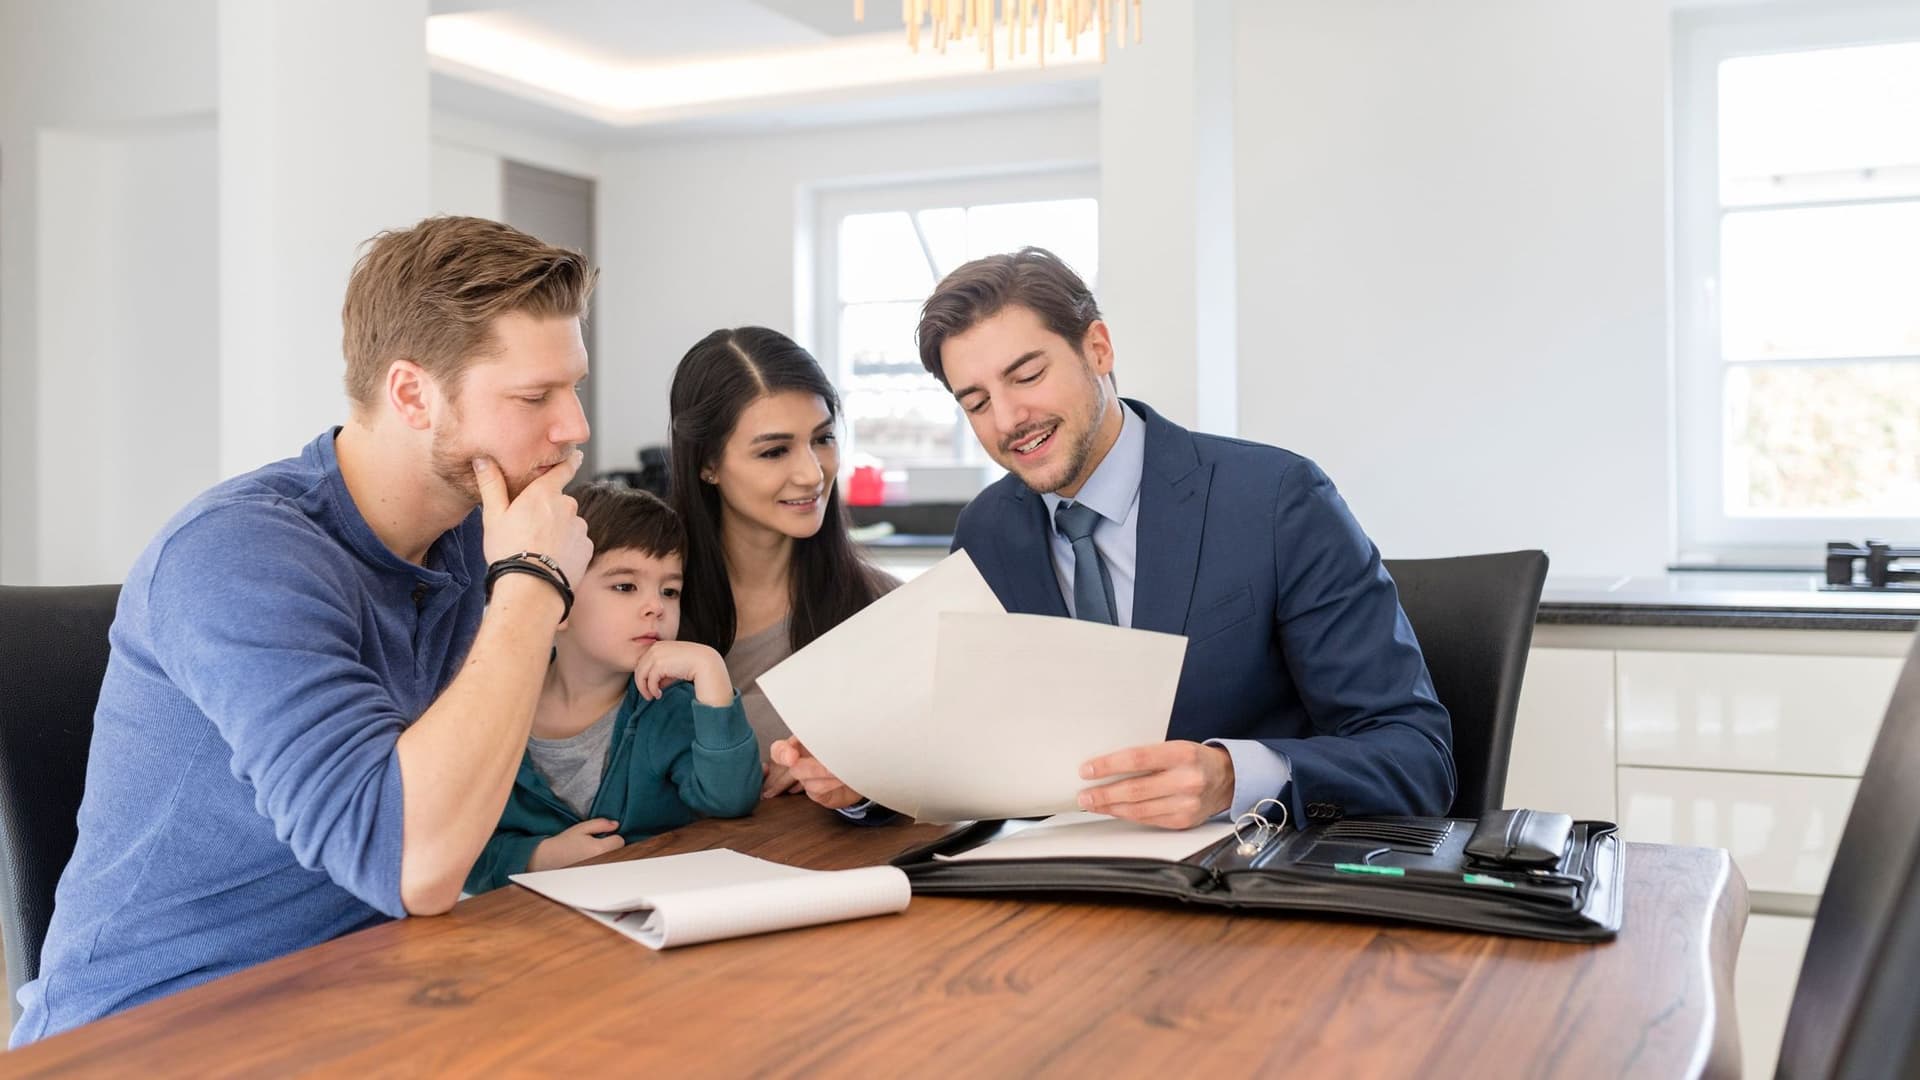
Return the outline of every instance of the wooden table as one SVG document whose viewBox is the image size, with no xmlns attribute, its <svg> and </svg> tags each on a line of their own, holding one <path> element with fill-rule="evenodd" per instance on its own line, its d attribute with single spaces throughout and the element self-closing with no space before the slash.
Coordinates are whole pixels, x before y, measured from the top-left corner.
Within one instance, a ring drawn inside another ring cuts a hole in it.
<svg viewBox="0 0 1920 1080">
<path fill-rule="evenodd" d="M 667 1074 L 1027 1075 L 1661 1076 L 1738 1075 L 1731 991 L 1733 959 L 1746 916 L 1745 886 L 1724 851 L 1634 844 L 1627 849 L 1627 922 L 1615 943 L 1583 946 L 1321 918 L 1286 918 L 1125 904 L 917 897 L 905 914 L 655 953 L 516 885 L 463 903 L 445 917 L 402 920 L 347 936 L 1 1056 L 0 1073 L 474 1075 L 507 1072 L 581 1076 Z M 936 826 L 853 828 L 796 796 L 767 802 L 751 819 L 700 823 L 616 853 L 627 858 L 723 846 L 817 869 L 873 864 L 940 833 Z"/>
</svg>

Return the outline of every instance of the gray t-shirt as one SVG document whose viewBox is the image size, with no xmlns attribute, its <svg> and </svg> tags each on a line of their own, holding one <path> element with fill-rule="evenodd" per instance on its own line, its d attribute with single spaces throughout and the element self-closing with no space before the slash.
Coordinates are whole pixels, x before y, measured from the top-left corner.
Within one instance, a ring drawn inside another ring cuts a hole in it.
<svg viewBox="0 0 1920 1080">
<path fill-rule="evenodd" d="M 536 769 L 563 802 L 584 818 L 588 816 L 602 779 L 610 750 L 611 735 L 619 709 L 617 705 L 602 718 L 576 735 L 561 739 L 528 738 L 528 752 Z"/>
<path fill-rule="evenodd" d="M 730 679 L 739 692 L 743 708 L 757 739 L 763 766 L 769 762 L 768 752 L 772 742 L 789 737 L 790 731 L 756 683 L 758 678 L 791 654 L 789 620 L 784 618 L 773 625 L 750 636 L 737 639 L 723 659 Z"/>
</svg>

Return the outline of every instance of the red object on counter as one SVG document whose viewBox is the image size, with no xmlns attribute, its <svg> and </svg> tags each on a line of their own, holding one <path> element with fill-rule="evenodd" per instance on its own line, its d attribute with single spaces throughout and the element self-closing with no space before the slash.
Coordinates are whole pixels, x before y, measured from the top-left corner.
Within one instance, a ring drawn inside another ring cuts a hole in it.
<svg viewBox="0 0 1920 1080">
<path fill-rule="evenodd" d="M 882 471 L 878 466 L 864 465 L 855 468 L 847 485 L 847 501 L 849 505 L 868 506 L 881 505 L 883 498 L 884 483 Z"/>
</svg>

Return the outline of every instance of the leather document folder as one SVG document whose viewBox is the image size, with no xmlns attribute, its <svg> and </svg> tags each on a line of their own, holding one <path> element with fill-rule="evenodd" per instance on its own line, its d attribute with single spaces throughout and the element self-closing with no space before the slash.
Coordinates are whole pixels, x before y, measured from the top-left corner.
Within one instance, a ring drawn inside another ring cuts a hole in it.
<svg viewBox="0 0 1920 1080">
<path fill-rule="evenodd" d="M 1610 940 L 1622 925 L 1623 845 L 1612 822 L 1573 821 L 1561 860 L 1548 866 L 1488 863 L 1465 852 L 1477 822 L 1470 819 L 1381 817 L 1345 819 L 1298 829 L 1278 827 L 1233 832 L 1179 860 L 1111 856 L 1027 858 L 1001 858 L 977 849 L 1031 826 L 1027 821 L 983 821 L 904 854 L 893 862 L 907 874 L 914 893 L 936 895 L 1070 894 L 1169 901 L 1273 913 L 1326 913 L 1404 921 L 1482 932 L 1576 942 Z M 1009 843 L 1005 850 L 1012 855 L 1023 846 Z"/>
</svg>

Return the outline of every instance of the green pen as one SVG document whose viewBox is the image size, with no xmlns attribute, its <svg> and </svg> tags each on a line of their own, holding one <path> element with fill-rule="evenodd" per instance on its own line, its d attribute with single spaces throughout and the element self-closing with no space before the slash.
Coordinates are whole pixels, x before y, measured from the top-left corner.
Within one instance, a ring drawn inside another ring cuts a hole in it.
<svg viewBox="0 0 1920 1080">
<path fill-rule="evenodd" d="M 1393 877 L 1406 877 L 1405 868 L 1388 866 L 1356 863 L 1336 863 L 1333 868 L 1338 872 Z M 1462 874 L 1460 879 L 1464 884 L 1512 888 L 1518 887 L 1515 882 L 1491 875 L 1470 872 Z M 1437 874 L 1433 877 L 1447 877 L 1451 875 Z"/>
<path fill-rule="evenodd" d="M 1333 868 L 1338 872 L 1376 875 L 1381 876 L 1401 877 L 1405 876 L 1404 868 L 1388 866 L 1356 863 L 1336 863 Z"/>
</svg>

